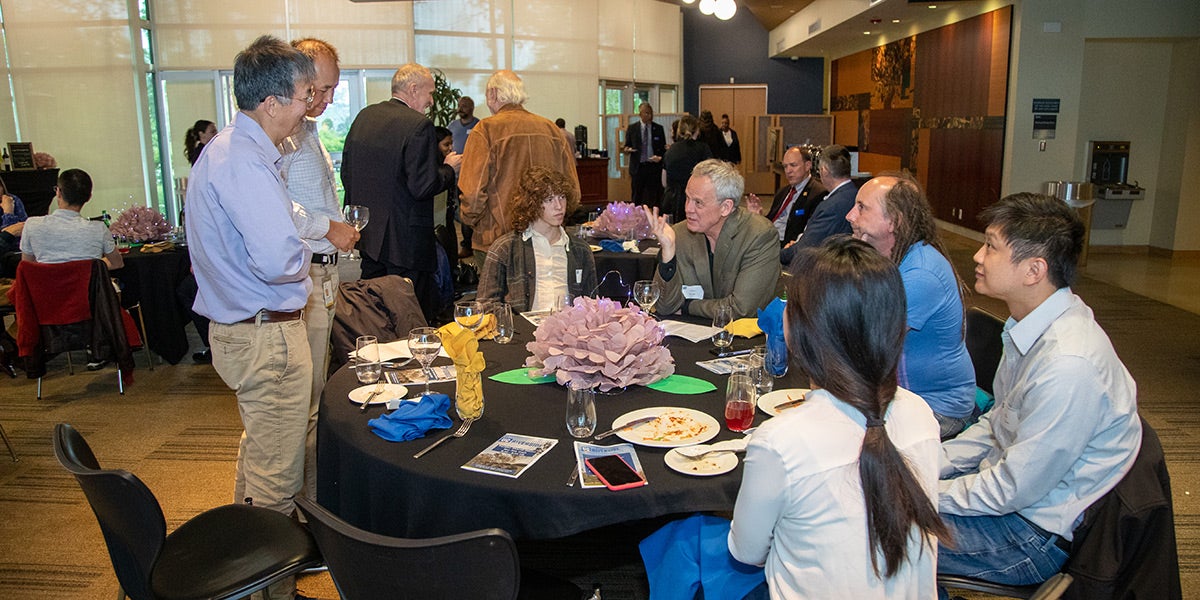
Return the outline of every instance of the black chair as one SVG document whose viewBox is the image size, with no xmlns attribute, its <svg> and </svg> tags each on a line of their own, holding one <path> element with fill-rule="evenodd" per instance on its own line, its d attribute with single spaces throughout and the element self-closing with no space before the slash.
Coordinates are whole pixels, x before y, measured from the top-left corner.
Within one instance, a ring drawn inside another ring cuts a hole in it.
<svg viewBox="0 0 1200 600">
<path fill-rule="evenodd" d="M 70 424 L 60 423 L 54 429 L 54 451 L 61 465 L 75 476 L 99 522 L 121 589 L 119 599 L 128 596 L 136 600 L 168 599 L 241 598 L 321 562 L 316 544 L 302 525 L 282 513 L 246 505 L 225 505 L 199 514 L 167 536 L 164 516 L 157 500 L 143 482 L 126 470 L 102 470 L 85 439 Z"/>
<path fill-rule="evenodd" d="M 385 598 L 455 599 L 462 598 L 512 600 L 516 598 L 521 579 L 518 555 L 514 542 L 505 531 L 495 528 L 429 539 L 403 539 L 371 533 L 354 527 L 307 498 L 297 497 L 296 502 L 320 548 L 340 596 L 345 600 Z"/>
<path fill-rule="evenodd" d="M 993 383 L 1003 352 L 1002 334 L 1005 321 L 997 316 L 977 307 L 972 307 L 967 310 L 964 325 L 965 344 L 973 364 L 977 386 L 990 394 L 994 394 Z"/>
<path fill-rule="evenodd" d="M 981 592 L 1004 597 L 1034 600 L 1058 600 L 1073 582 L 1073 578 L 1067 573 L 1058 573 L 1039 585 L 1019 586 L 1009 586 L 966 577 L 939 574 L 936 579 L 941 586 L 955 589 Z"/>
</svg>

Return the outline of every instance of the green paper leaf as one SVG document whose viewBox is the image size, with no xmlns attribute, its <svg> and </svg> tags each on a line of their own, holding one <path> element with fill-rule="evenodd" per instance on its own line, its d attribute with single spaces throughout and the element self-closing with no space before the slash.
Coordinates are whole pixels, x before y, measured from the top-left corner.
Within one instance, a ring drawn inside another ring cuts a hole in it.
<svg viewBox="0 0 1200 600">
<path fill-rule="evenodd" d="M 715 385 L 705 380 L 683 375 L 674 374 L 645 387 L 659 391 L 676 394 L 686 394 L 688 395 L 706 393 L 718 389 Z"/>
<path fill-rule="evenodd" d="M 526 367 L 522 367 L 488 376 L 490 380 L 505 383 L 521 385 L 534 384 L 551 383 L 556 381 L 555 375 L 549 375 L 537 377 L 531 375 L 535 368 Z"/>
</svg>

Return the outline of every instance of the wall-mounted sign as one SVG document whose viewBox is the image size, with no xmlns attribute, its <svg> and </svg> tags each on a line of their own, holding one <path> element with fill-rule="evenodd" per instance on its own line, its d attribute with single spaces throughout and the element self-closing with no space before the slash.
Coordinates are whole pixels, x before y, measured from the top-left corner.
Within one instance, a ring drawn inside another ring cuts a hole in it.
<svg viewBox="0 0 1200 600">
<path fill-rule="evenodd" d="M 1041 140 L 1054 139 L 1056 131 L 1056 123 L 1057 115 L 1051 114 L 1033 114 L 1033 139 Z"/>
<path fill-rule="evenodd" d="M 1032 101 L 1032 113 L 1060 113 L 1060 99 L 1056 98 L 1034 98 Z"/>
</svg>

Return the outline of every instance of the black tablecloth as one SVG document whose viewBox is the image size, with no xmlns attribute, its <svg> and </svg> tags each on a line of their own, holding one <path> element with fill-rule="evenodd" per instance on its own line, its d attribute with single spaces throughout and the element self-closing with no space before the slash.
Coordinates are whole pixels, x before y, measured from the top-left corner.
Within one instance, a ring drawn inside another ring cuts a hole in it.
<svg viewBox="0 0 1200 600">
<path fill-rule="evenodd" d="M 403 443 L 386 442 L 371 432 L 366 421 L 381 414 L 381 408 L 373 407 L 363 414 L 346 396 L 358 384 L 351 370 L 342 367 L 326 384 L 318 428 L 318 496 L 320 503 L 358 527 L 383 534 L 406 537 L 426 537 L 453 534 L 489 527 L 501 527 L 517 538 L 536 539 L 556 538 L 615 523 L 678 513 L 732 509 L 742 475 L 741 464 L 731 473 L 714 477 L 690 477 L 671 471 L 663 462 L 667 449 L 638 447 L 638 455 L 650 483 L 646 486 L 617 492 L 564 485 L 574 465 L 573 442 L 564 425 L 566 389 L 555 384 L 513 385 L 487 380 L 488 375 L 518 367 L 528 355 L 524 345 L 532 339 L 532 327 L 518 316 L 517 334 L 512 344 L 480 343 L 489 365 L 484 374 L 485 413 L 464 438 L 451 440 L 417 460 L 411 455 L 450 432 L 435 431 L 425 438 Z M 673 395 L 635 386 L 615 396 L 597 395 L 598 430 L 608 429 L 615 418 L 629 411 L 652 406 L 678 406 L 698 409 L 716 417 L 723 427 L 713 442 L 738 436 L 724 428 L 723 411 L 725 378 L 696 367 L 695 361 L 711 358 L 709 343 L 693 344 L 671 336 L 667 340 L 676 362 L 676 372 L 712 381 L 719 390 L 699 395 Z M 555 438 L 560 442 L 518 479 L 463 470 L 461 465 L 507 432 Z M 793 388 L 801 378 L 791 373 L 776 384 Z M 433 390 L 453 395 L 454 383 L 434 384 Z M 736 348 L 763 342 L 759 340 L 735 340 Z M 621 443 L 615 435 L 602 443 Z M 759 412 L 756 423 L 765 417 Z"/>
<path fill-rule="evenodd" d="M 187 306 L 183 305 L 176 296 L 176 290 L 182 280 L 190 272 L 190 261 L 186 247 L 155 253 L 143 253 L 139 247 L 122 256 L 126 266 L 111 273 L 122 282 L 122 303 L 127 306 L 140 302 L 147 331 L 146 335 L 151 349 L 171 364 L 176 364 L 186 355 L 189 348 L 185 328 L 190 319 Z"/>
<path fill-rule="evenodd" d="M 598 251 L 593 254 L 596 266 L 598 282 L 600 283 L 597 295 L 623 301 L 631 300 L 632 286 L 636 281 L 653 279 L 658 262 L 658 253 L 649 254 L 630 252 L 620 252 Z M 642 240 L 639 244 L 639 250 L 658 247 L 654 240 Z M 617 272 L 604 279 L 611 271 Z M 595 240 L 592 244 L 599 244 Z"/>
</svg>

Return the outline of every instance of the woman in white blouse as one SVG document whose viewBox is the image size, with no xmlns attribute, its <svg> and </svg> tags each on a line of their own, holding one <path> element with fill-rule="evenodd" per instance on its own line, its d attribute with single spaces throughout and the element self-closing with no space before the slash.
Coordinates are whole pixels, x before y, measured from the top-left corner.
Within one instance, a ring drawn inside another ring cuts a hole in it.
<svg viewBox="0 0 1200 600">
<path fill-rule="evenodd" d="M 743 563 L 764 566 L 771 598 L 933 599 L 936 595 L 935 575 L 937 538 L 948 535 L 931 499 L 937 496 L 939 428 L 927 404 L 920 397 L 897 387 L 897 369 L 905 333 L 904 289 L 896 267 L 866 243 L 841 236 L 819 248 L 807 249 L 794 264 L 807 277 L 790 280 L 785 325 L 789 349 L 797 364 L 810 376 L 812 390 L 805 403 L 761 425 L 750 442 L 728 542 L 731 555 Z"/>
</svg>

